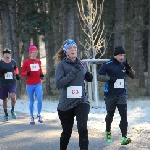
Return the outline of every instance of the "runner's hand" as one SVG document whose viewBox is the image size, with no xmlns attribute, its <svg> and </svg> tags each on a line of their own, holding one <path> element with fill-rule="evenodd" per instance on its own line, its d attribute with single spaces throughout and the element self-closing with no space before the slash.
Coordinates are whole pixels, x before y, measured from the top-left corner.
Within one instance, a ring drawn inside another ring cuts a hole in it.
<svg viewBox="0 0 150 150">
<path fill-rule="evenodd" d="M 16 75 L 16 79 L 19 80 L 20 78 L 20 77 L 17 73 Z"/>
<path fill-rule="evenodd" d="M 126 68 L 126 70 L 132 69 L 131 68 L 130 64 L 127 62 L 127 58 L 125 62 L 124 63 L 124 64 Z"/>
<path fill-rule="evenodd" d="M 42 74 L 40 74 L 41 81 L 42 80 L 43 80 L 44 75 Z"/>
<path fill-rule="evenodd" d="M 85 75 L 85 81 L 90 82 L 94 81 L 93 80 L 93 76 L 90 72 L 86 72 Z"/>
<path fill-rule="evenodd" d="M 43 74 L 39 74 L 41 75 L 39 76 L 43 78 L 45 76 Z"/>
</svg>

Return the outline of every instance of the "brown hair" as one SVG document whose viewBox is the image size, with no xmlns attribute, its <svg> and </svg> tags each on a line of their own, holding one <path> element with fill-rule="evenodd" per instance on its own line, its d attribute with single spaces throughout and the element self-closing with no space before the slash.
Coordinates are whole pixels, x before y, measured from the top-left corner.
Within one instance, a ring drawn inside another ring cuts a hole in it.
<svg viewBox="0 0 150 150">
<path fill-rule="evenodd" d="M 62 45 L 58 51 L 53 58 L 55 61 L 54 60 L 54 65 L 55 67 L 58 63 L 58 62 L 62 61 L 65 56 L 66 58 L 66 55 L 63 50 L 63 47 L 67 40 L 65 41 L 64 41 Z"/>
</svg>

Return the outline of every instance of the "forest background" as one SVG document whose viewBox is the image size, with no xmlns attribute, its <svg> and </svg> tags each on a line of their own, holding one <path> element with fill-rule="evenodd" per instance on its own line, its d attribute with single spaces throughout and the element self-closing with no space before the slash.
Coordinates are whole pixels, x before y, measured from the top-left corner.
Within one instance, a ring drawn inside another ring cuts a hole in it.
<svg viewBox="0 0 150 150">
<path fill-rule="evenodd" d="M 129 97 L 150 96 L 150 0 L 99 0 L 89 0 L 26 0 L 28 1 L 20 0 L 0 0 L 0 56 L 2 54 L 2 50 L 7 47 L 12 50 L 12 57 L 17 63 L 19 70 L 21 70 L 21 66 L 24 59 L 28 58 L 28 50 L 30 43 L 35 45 L 39 48 L 39 53 L 38 57 L 45 61 L 43 68 L 44 70 L 45 77 L 43 82 L 44 96 L 58 96 L 58 92 L 55 88 L 53 80 L 54 80 L 54 74 L 55 70 L 53 57 L 66 39 L 74 39 L 78 46 L 78 56 L 82 59 L 87 59 L 86 51 L 84 46 L 88 37 L 83 31 L 84 24 L 82 18 L 80 17 L 83 13 L 88 14 L 89 10 L 87 6 L 88 2 L 93 3 L 93 6 L 97 8 L 97 16 L 101 15 L 100 23 L 99 26 L 101 30 L 97 36 L 100 37 L 102 32 L 106 42 L 100 49 L 106 52 L 102 55 L 98 52 L 95 57 L 97 59 L 110 59 L 113 55 L 114 47 L 117 45 L 122 45 L 126 51 L 126 58 L 136 72 L 136 78 L 133 80 L 128 79 L 127 82 Z M 21 80 L 17 82 L 17 97 L 20 98 L 25 92 L 25 81 L 22 77 Z M 85 12 L 80 12 L 77 3 L 85 8 Z M 102 91 L 102 83 L 99 83 L 100 89 L 100 95 Z M 96 45 L 98 41 L 94 41 L 94 45 Z M 101 13 L 101 3 L 103 10 Z M 104 24 L 106 28 L 102 28 Z M 100 67 L 97 64 L 97 69 Z"/>
</svg>

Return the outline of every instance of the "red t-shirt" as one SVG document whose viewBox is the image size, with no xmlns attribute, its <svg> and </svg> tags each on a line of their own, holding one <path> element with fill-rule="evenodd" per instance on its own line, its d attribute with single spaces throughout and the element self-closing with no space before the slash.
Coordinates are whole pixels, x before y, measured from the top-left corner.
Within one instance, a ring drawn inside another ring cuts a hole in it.
<svg viewBox="0 0 150 150">
<path fill-rule="evenodd" d="M 26 77 L 26 83 L 27 85 L 31 85 L 41 83 L 40 74 L 43 74 L 41 66 L 41 61 L 38 59 L 26 59 L 23 63 L 21 72 L 21 76 Z M 30 72 L 30 75 L 28 76 L 27 77 L 27 72 Z"/>
</svg>

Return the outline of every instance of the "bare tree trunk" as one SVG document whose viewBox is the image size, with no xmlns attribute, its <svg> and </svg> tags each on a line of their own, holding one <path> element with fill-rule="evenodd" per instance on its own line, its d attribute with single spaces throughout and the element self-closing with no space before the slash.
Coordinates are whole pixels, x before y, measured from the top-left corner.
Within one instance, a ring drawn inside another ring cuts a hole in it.
<svg viewBox="0 0 150 150">
<path fill-rule="evenodd" d="M 45 81 L 46 87 L 46 92 L 48 95 L 52 95 L 53 94 L 51 88 L 51 83 L 50 79 L 51 75 L 51 57 L 48 56 L 52 55 L 50 53 L 50 47 L 48 39 L 45 41 L 46 57 L 47 55 L 46 60 L 46 83 Z M 48 37 L 48 33 L 45 33 L 45 37 Z"/>
<path fill-rule="evenodd" d="M 2 56 L 2 24 L 0 19 L 0 59 Z"/>
<path fill-rule="evenodd" d="M 28 52 L 29 47 L 30 43 L 30 31 L 26 29 L 23 29 L 22 32 L 22 41 L 21 46 L 22 44 L 21 50 L 21 54 L 20 59 L 23 61 L 29 57 Z M 28 14 L 28 13 L 32 8 L 31 4 L 27 1 L 22 0 L 18 1 L 18 13 L 19 12 L 23 12 L 25 16 L 27 14 Z M 23 94 L 26 93 L 25 82 L 25 78 L 21 78 L 21 82 L 20 80 L 21 84 L 20 82 L 21 86 L 20 91 L 21 95 L 25 95 Z M 22 14 L 17 13 L 19 14 L 18 15 L 17 17 L 23 22 L 20 23 L 26 24 L 28 21 L 29 20 L 25 17 L 26 18 L 21 18 L 23 17 Z M 23 7 L 24 6 L 26 7 Z"/>
<path fill-rule="evenodd" d="M 44 34 L 45 38 L 45 43 L 46 57 L 46 82 L 45 80 L 46 88 L 46 93 L 47 95 L 51 95 L 53 94 L 52 92 L 50 79 L 51 75 L 51 63 L 52 59 L 51 61 L 52 58 L 50 48 L 50 44 L 49 40 L 50 42 L 50 38 L 49 36 L 50 32 L 45 31 L 45 36 Z M 51 12 L 52 10 L 51 11 L 52 6 L 52 2 L 49 0 L 48 3 L 48 9 L 49 7 L 48 11 L 51 16 L 50 10 Z M 46 11 L 46 5 L 44 5 L 43 8 L 44 8 L 43 11 Z M 50 18 L 51 20 L 51 17 Z"/>
<path fill-rule="evenodd" d="M 22 51 L 24 59 L 24 60 L 28 58 L 29 57 L 28 54 L 28 50 L 30 43 L 30 33 L 26 32 L 24 34 L 24 42 L 22 47 Z M 20 91 L 21 95 L 24 95 L 25 91 L 26 93 L 25 84 L 25 78 L 21 78 L 21 86 Z"/>
<path fill-rule="evenodd" d="M 3 48 L 7 48 L 6 47 L 12 50 L 13 50 L 12 47 L 12 41 L 11 36 L 12 38 L 11 33 L 11 26 L 9 17 L 8 4 L 8 0 L 3 1 L 5 0 L 3 0 L 1 3 L 1 9 L 2 7 L 1 12 L 2 27 L 2 31 L 3 37 L 2 35 L 3 39 Z"/>
<path fill-rule="evenodd" d="M 33 30 L 33 33 L 29 35 L 32 37 L 29 37 L 33 40 L 30 44 L 36 45 L 36 46 L 39 50 L 39 39 L 38 30 L 34 29 L 36 30 Z M 38 58 L 40 58 L 40 51 L 38 51 Z"/>
<path fill-rule="evenodd" d="M 114 46 L 119 45 L 123 45 L 121 46 L 125 47 L 125 41 L 124 26 L 124 0 L 115 0 L 115 7 L 116 5 L 115 12 L 115 19 L 114 34 Z"/>
<path fill-rule="evenodd" d="M 68 6 L 69 8 L 68 7 L 67 18 L 67 39 L 74 39 L 74 10 L 75 12 L 74 2 L 73 4 L 74 0 L 73 0 L 69 2 Z"/>
<path fill-rule="evenodd" d="M 53 11 L 54 9 L 53 14 L 53 36 L 54 34 L 53 39 L 54 43 L 53 41 L 54 45 L 54 51 L 56 54 L 56 50 L 57 52 L 60 46 L 60 30 L 61 32 L 60 27 L 60 22 L 61 22 L 60 18 L 60 14 L 58 13 L 61 12 L 57 10 L 59 10 L 59 6 L 61 2 L 60 0 L 54 0 L 56 1 L 52 3 L 54 4 Z"/>
<path fill-rule="evenodd" d="M 81 18 L 78 18 L 77 13 L 78 15 L 78 11 L 76 7 L 75 6 L 74 20 L 74 40 L 76 41 L 79 51 L 80 49 L 80 54 L 79 54 L 82 59 L 83 54 L 81 53 L 83 52 L 81 46 L 80 47 L 80 42 L 82 42 L 84 41 L 81 41 L 80 36 L 81 33 L 82 35 L 82 31 L 80 31 L 81 29 L 80 28 L 80 24 L 79 19 Z"/>
<path fill-rule="evenodd" d="M 144 74 L 143 76 L 144 68 L 144 62 L 143 57 L 144 59 L 143 55 L 142 40 L 142 36 L 143 30 L 141 30 L 143 27 L 143 19 L 141 15 L 142 15 L 142 11 L 141 6 L 142 6 L 142 2 L 143 1 L 139 0 L 135 2 L 134 3 L 135 7 L 134 7 L 135 12 L 135 16 L 134 21 L 135 19 L 134 25 L 135 23 L 134 32 L 134 67 L 137 77 L 139 77 L 139 87 L 145 87 Z"/>
<path fill-rule="evenodd" d="M 147 88 L 147 93 L 150 97 L 150 0 L 148 4 L 149 6 L 149 15 L 148 28 L 149 26 L 148 31 L 148 75 Z"/>
<path fill-rule="evenodd" d="M 34 9 L 37 7 L 34 7 L 33 3 L 30 2 L 30 3 L 27 1 L 22 0 L 18 1 L 18 11 L 19 12 L 24 12 L 22 13 L 21 14 L 20 16 L 19 13 L 18 14 L 18 18 L 21 19 L 18 21 L 22 21 L 18 23 L 21 23 L 22 28 L 21 32 L 22 36 L 21 38 L 23 45 L 22 43 L 22 47 L 21 54 L 23 54 L 23 60 L 27 59 L 29 57 L 28 53 L 29 55 L 28 51 L 30 44 L 30 39 L 31 35 L 30 32 L 30 28 L 27 28 L 25 25 L 29 23 L 28 16 L 30 11 L 36 10 Z M 27 17 L 24 17 L 25 16 Z"/>
<path fill-rule="evenodd" d="M 65 0 L 60 1 L 62 2 L 62 7 L 63 13 L 62 11 L 63 15 L 63 22 L 62 20 L 63 28 L 62 26 L 63 30 L 63 41 L 67 39 L 67 10 L 65 8 L 64 2 Z"/>
<path fill-rule="evenodd" d="M 9 6 L 8 4 L 9 11 L 9 15 L 11 27 L 12 39 L 12 45 L 13 53 L 13 57 L 17 63 L 17 66 L 20 66 L 19 55 L 19 50 L 18 39 L 16 29 L 16 9 L 15 5 L 16 7 L 16 1 L 14 0 L 8 1 L 9 3 L 8 2 Z"/>
<path fill-rule="evenodd" d="M 23 45 L 22 50 L 24 54 L 24 60 L 28 58 L 29 56 L 29 52 L 28 51 L 30 43 L 30 33 L 29 32 L 25 32 L 24 35 L 24 41 Z"/>
<path fill-rule="evenodd" d="M 20 71 L 21 63 L 20 58 L 19 54 L 20 54 L 18 42 L 18 38 L 16 30 L 16 9 L 15 5 L 16 7 L 16 1 L 14 0 L 10 0 L 12 1 L 8 1 L 9 16 L 10 20 L 11 28 L 12 42 L 12 46 L 13 54 L 12 58 L 14 58 L 14 61 L 15 59 L 17 65 Z M 21 87 L 20 81 L 17 81 L 17 91 L 16 95 L 18 99 L 21 95 L 20 91 Z"/>
<path fill-rule="evenodd" d="M 140 36 L 139 33 L 140 35 L 139 31 L 140 32 L 138 29 L 134 29 L 134 51 L 133 60 L 137 60 L 135 61 L 133 61 L 133 67 L 135 71 L 136 74 L 135 75 L 136 78 L 139 78 L 139 73 L 138 75 L 139 69 L 139 61 L 138 63 L 139 54 L 140 46 L 141 46 L 139 42 L 141 39 L 142 38 L 138 36 Z"/>
</svg>

